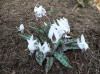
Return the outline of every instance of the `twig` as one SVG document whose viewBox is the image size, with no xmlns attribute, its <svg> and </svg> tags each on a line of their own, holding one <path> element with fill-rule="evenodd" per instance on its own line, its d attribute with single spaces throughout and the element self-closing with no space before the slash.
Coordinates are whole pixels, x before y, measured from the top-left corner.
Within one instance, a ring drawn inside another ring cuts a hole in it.
<svg viewBox="0 0 100 74">
<path fill-rule="evenodd" d="M 77 4 L 73 7 L 72 12 L 78 7 L 78 4 Z"/>
</svg>

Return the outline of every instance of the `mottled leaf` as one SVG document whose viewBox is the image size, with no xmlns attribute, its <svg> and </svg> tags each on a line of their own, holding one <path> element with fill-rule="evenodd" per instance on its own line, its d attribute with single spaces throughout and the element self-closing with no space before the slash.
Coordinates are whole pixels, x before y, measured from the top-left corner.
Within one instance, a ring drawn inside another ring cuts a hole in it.
<svg viewBox="0 0 100 74">
<path fill-rule="evenodd" d="M 45 68 L 46 73 L 50 70 L 53 64 L 53 57 L 48 57 L 46 58 L 47 60 Z"/>
<path fill-rule="evenodd" d="M 35 57 L 37 62 L 38 62 L 41 67 L 44 60 L 44 54 L 42 52 L 38 51 L 36 51 Z"/>
<path fill-rule="evenodd" d="M 72 43 L 69 45 L 73 46 L 77 46 L 79 44 L 75 43 Z"/>
<path fill-rule="evenodd" d="M 57 43 L 53 44 L 53 50 L 51 50 L 51 53 L 54 53 L 60 44 L 61 43 L 60 39 Z"/>
<path fill-rule="evenodd" d="M 34 27 L 32 26 L 28 26 L 38 33 L 43 33 L 45 32 L 41 29 L 35 26 Z"/>
<path fill-rule="evenodd" d="M 37 34 L 37 36 L 40 41 L 41 42 L 48 41 L 48 36 L 47 36 L 45 31 L 43 30 L 45 29 L 42 29 L 36 26 L 32 27 L 34 26 L 30 26 L 30 28 L 32 28 Z"/>
<path fill-rule="evenodd" d="M 66 67 L 71 68 L 73 67 L 69 64 L 67 56 L 65 56 L 63 52 L 56 52 L 54 55 L 54 56 L 59 62 L 65 66 Z"/>
<path fill-rule="evenodd" d="M 77 42 L 77 38 L 75 39 L 65 39 L 61 41 L 65 44 L 74 43 L 72 42 Z"/>
<path fill-rule="evenodd" d="M 54 50 L 56 50 L 60 44 L 61 43 L 60 39 L 55 45 L 54 43 Z"/>
<path fill-rule="evenodd" d="M 81 49 L 77 46 L 71 46 L 63 45 L 62 48 L 61 52 L 62 51 L 73 50 Z"/>
<path fill-rule="evenodd" d="M 47 24 L 47 25 L 44 30 L 45 30 L 46 33 L 48 33 L 50 28 L 50 24 Z"/>
</svg>

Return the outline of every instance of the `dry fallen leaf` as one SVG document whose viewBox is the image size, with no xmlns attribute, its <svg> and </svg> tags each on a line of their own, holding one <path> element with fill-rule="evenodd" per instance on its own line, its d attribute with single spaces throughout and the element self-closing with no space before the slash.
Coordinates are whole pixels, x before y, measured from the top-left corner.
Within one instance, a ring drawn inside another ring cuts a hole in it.
<svg viewBox="0 0 100 74">
<path fill-rule="evenodd" d="M 16 74 L 15 70 L 13 70 L 11 74 Z"/>
<path fill-rule="evenodd" d="M 91 0 L 77 0 L 78 4 L 82 6 L 82 7 L 86 7 L 90 1 L 93 1 Z"/>
<path fill-rule="evenodd" d="M 77 0 L 78 3 L 83 7 L 85 7 L 84 0 Z"/>
<path fill-rule="evenodd" d="M 100 13 L 100 0 L 94 0 L 94 2 Z"/>
<path fill-rule="evenodd" d="M 23 51 L 28 51 L 28 49 L 26 49 Z"/>
</svg>

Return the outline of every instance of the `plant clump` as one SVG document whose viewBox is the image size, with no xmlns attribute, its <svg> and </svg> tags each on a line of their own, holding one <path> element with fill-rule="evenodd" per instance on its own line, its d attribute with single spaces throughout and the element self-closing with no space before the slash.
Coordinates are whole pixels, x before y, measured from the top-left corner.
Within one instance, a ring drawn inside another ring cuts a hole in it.
<svg viewBox="0 0 100 74">
<path fill-rule="evenodd" d="M 86 51 L 89 47 L 85 40 L 85 38 L 83 34 L 82 33 L 81 38 L 74 38 L 74 39 L 69 36 L 70 31 L 70 27 L 68 23 L 68 20 L 67 19 L 63 17 L 64 18 L 57 19 L 54 21 L 53 19 L 53 23 L 49 18 L 46 11 L 43 7 L 44 6 L 35 6 L 34 11 L 36 19 L 37 24 L 33 26 L 32 25 L 28 26 L 35 32 L 31 33 L 31 35 L 25 34 L 25 32 L 23 32 L 25 28 L 24 29 L 24 25 L 21 24 L 21 25 L 18 30 L 22 32 L 19 35 L 25 39 L 26 41 L 27 39 L 28 44 L 28 48 L 30 52 L 30 56 L 33 56 L 31 55 L 35 54 L 35 58 L 37 62 L 41 67 L 45 59 L 46 59 L 45 71 L 48 72 L 51 68 L 53 64 L 55 58 L 56 59 L 60 62 L 60 63 L 66 67 L 71 68 L 73 67 L 69 64 L 68 57 L 63 53 L 66 52 L 68 50 L 74 50 L 79 49 Z M 43 24 L 44 23 L 40 24 L 39 23 L 39 19 L 43 19 L 44 16 L 47 20 L 48 18 L 48 22 Z"/>
</svg>

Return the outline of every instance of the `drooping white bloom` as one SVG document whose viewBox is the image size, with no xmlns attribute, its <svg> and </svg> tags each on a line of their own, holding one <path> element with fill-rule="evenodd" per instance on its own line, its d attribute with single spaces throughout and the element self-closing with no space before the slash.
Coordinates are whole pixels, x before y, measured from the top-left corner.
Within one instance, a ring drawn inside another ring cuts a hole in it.
<svg viewBox="0 0 100 74">
<path fill-rule="evenodd" d="M 17 28 L 19 32 L 20 30 L 22 34 L 23 32 L 24 34 L 24 25 L 22 24 Z"/>
<path fill-rule="evenodd" d="M 70 33 L 70 27 L 68 23 L 68 20 L 67 19 L 63 17 L 63 18 L 58 20 L 57 18 L 57 22 L 58 22 L 60 28 L 59 29 L 61 33 L 62 31 L 62 35 L 64 33 Z"/>
<path fill-rule="evenodd" d="M 68 23 L 68 20 L 67 19 L 63 17 L 63 18 L 59 20 L 57 18 L 57 22 L 59 25 L 56 24 L 56 23 L 52 24 L 50 29 L 49 32 L 48 36 L 51 40 L 53 43 L 57 43 L 59 39 L 63 36 L 66 38 L 70 38 L 71 37 L 66 34 L 69 33 L 70 33 L 70 27 Z"/>
<path fill-rule="evenodd" d="M 78 37 L 77 42 L 77 43 L 81 50 L 85 50 L 86 51 L 89 47 L 87 43 L 85 41 L 84 35 L 82 33 L 81 37 L 81 41 Z"/>
<path fill-rule="evenodd" d="M 43 45 L 40 44 L 40 42 L 38 46 L 40 51 L 43 52 L 43 53 L 45 56 L 47 52 L 50 52 L 50 48 L 48 43 L 47 45 L 47 41 L 46 43 L 45 41 Z"/>
<path fill-rule="evenodd" d="M 61 36 L 58 29 L 58 25 L 55 23 L 53 24 L 52 24 L 49 31 L 48 36 L 51 40 L 53 43 L 57 43 L 58 41 L 61 37 Z"/>
<path fill-rule="evenodd" d="M 37 18 L 39 17 L 40 19 L 42 16 L 46 16 L 46 10 L 41 6 L 37 7 L 36 5 L 34 9 L 35 15 Z"/>
<path fill-rule="evenodd" d="M 30 53 L 34 53 L 35 49 L 36 51 L 37 45 L 37 40 L 33 40 L 33 34 L 28 41 L 28 38 L 27 40 L 28 44 L 28 48 L 30 52 Z"/>
</svg>

